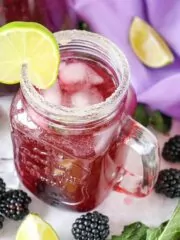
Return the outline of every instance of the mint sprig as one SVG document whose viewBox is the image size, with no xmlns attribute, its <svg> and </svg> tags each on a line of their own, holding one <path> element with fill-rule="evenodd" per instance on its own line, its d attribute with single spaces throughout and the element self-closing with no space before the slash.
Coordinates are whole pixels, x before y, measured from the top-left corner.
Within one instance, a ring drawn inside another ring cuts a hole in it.
<svg viewBox="0 0 180 240">
<path fill-rule="evenodd" d="M 127 226 L 126 225 L 123 231 L 121 236 L 112 236 L 112 240 L 144 240 L 146 237 L 146 232 L 148 228 L 148 227 L 140 222 L 136 222 L 136 223 L 131 224 Z"/>
<path fill-rule="evenodd" d="M 172 118 L 157 110 L 154 111 L 149 109 L 147 105 L 139 103 L 136 108 L 136 110 L 133 116 L 133 118 L 144 126 L 146 127 L 149 126 L 153 127 L 155 130 L 161 133 L 165 134 L 169 132 L 172 126 Z"/>
<path fill-rule="evenodd" d="M 164 229 L 164 230 L 158 239 L 159 240 L 179 240 L 180 238 L 180 201 L 179 203 L 173 214 L 171 218 Z"/>
<path fill-rule="evenodd" d="M 144 239 L 149 240 L 154 240 L 158 239 L 158 238 L 162 233 L 163 232 L 165 227 L 167 224 L 167 222 L 163 223 L 159 226 L 161 227 L 154 228 L 151 228 L 147 229 L 146 238 Z"/>
<path fill-rule="evenodd" d="M 155 228 L 150 228 L 140 222 L 133 223 L 125 227 L 121 235 L 117 236 L 112 236 L 112 240 L 180 240 L 180 203 L 179 201 L 178 205 L 173 213 L 173 214 L 169 221 L 161 224 L 159 227 Z"/>
</svg>

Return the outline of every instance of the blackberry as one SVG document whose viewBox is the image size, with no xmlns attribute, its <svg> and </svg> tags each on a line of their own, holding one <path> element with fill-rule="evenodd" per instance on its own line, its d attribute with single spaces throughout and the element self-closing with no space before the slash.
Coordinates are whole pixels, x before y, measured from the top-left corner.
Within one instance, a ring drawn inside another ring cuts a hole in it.
<svg viewBox="0 0 180 240">
<path fill-rule="evenodd" d="M 4 228 L 3 227 L 4 218 L 0 213 L 0 229 Z"/>
<path fill-rule="evenodd" d="M 162 153 L 163 158 L 167 161 L 175 163 L 176 162 L 180 162 L 180 135 L 177 135 L 173 137 L 169 139 L 170 140 L 166 142 L 163 148 Z"/>
<path fill-rule="evenodd" d="M 109 220 L 108 217 L 96 211 L 95 212 L 89 213 L 86 214 L 81 216 L 80 218 L 76 219 L 75 223 L 73 225 L 72 229 L 72 233 L 75 239 L 78 240 L 105 240 L 109 234 L 109 223 L 108 225 Z"/>
<path fill-rule="evenodd" d="M 2 178 L 0 178 L 0 200 L 1 198 L 5 192 L 6 188 L 6 186 Z"/>
<path fill-rule="evenodd" d="M 161 170 L 159 174 L 158 179 L 155 186 L 155 191 L 158 193 L 164 194 L 166 196 L 170 198 L 180 197 L 180 170 L 171 168 L 169 169 Z"/>
<path fill-rule="evenodd" d="M 21 190 L 10 190 L 4 194 L 3 197 L 0 202 L 0 214 L 8 218 L 16 221 L 21 220 L 29 213 L 28 207 L 29 203 L 30 205 L 31 199 L 27 194 L 27 193 Z"/>
</svg>

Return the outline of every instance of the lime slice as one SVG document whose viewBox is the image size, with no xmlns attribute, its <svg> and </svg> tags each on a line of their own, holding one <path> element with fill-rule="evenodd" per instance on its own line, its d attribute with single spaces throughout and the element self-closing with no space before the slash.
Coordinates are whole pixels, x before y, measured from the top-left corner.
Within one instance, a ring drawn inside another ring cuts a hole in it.
<svg viewBox="0 0 180 240">
<path fill-rule="evenodd" d="M 171 51 L 166 43 L 162 37 L 149 25 L 143 20 L 138 17 L 135 17 L 131 25 L 129 35 L 130 43 L 132 47 L 133 50 L 139 59 L 146 65 L 150 67 L 155 68 L 162 67 L 171 63 L 174 61 L 174 57 Z"/>
<path fill-rule="evenodd" d="M 16 240 L 58 240 L 58 238 L 55 232 L 51 226 L 40 218 L 38 215 L 34 214 L 29 214 L 22 223 L 19 228 L 16 236 Z"/>
<path fill-rule="evenodd" d="M 0 28 L 0 82 L 7 84 L 14 84 L 20 82 L 21 78 L 21 72 L 22 64 L 28 64 L 28 69 L 29 79 L 31 80 L 32 84 L 41 89 L 46 89 L 52 85 L 56 81 L 57 77 L 59 64 L 60 60 L 60 55 L 58 45 L 55 38 L 51 32 L 43 26 L 37 23 L 19 22 L 13 22 L 8 24 L 7 24 Z"/>
</svg>

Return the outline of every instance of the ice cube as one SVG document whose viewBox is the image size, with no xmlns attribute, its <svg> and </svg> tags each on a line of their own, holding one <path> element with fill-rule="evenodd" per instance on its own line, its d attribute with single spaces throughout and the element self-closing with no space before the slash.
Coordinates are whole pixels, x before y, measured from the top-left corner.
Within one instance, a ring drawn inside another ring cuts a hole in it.
<svg viewBox="0 0 180 240">
<path fill-rule="evenodd" d="M 59 72 L 63 71 L 63 70 L 66 66 L 67 65 L 66 62 L 61 62 L 59 68 Z"/>
<path fill-rule="evenodd" d="M 60 105 L 61 103 L 61 93 L 59 85 L 57 81 L 56 82 L 56 83 L 48 89 L 44 90 L 43 91 L 43 96 L 45 100 L 51 103 L 56 105 Z"/>
<path fill-rule="evenodd" d="M 69 64 L 63 63 L 60 66 L 60 70 L 59 74 L 60 84 L 61 88 L 66 90 L 69 91 L 79 91 L 83 86 L 84 90 L 86 87 L 86 89 L 94 85 L 98 85 L 103 83 L 103 78 L 99 75 L 90 67 L 86 64 L 81 62 L 75 62 L 71 63 L 67 63 Z"/>
<path fill-rule="evenodd" d="M 71 99 L 72 103 L 72 106 L 75 107 L 79 108 L 88 106 L 90 105 L 90 101 L 89 94 L 87 92 L 83 91 L 82 92 L 78 92 L 72 95 Z"/>
<path fill-rule="evenodd" d="M 103 83 L 104 79 L 99 75 L 91 68 L 89 66 L 88 73 L 88 80 L 91 85 L 98 85 Z"/>
<path fill-rule="evenodd" d="M 88 106 L 99 103 L 103 101 L 103 97 L 96 88 L 91 88 L 93 89 L 89 89 L 77 92 L 78 93 L 75 93 L 71 96 L 72 106 L 75 107 L 79 108 Z"/>
<path fill-rule="evenodd" d="M 60 68 L 60 72 L 59 75 L 61 83 L 67 85 L 71 84 L 82 83 L 86 81 L 87 70 L 87 66 L 83 63 L 77 62 L 76 63 L 72 63 L 64 65 Z"/>
<path fill-rule="evenodd" d="M 91 88 L 89 92 L 89 96 L 91 99 L 91 105 L 96 104 L 97 104 L 104 101 L 104 99 L 102 95 L 100 93 L 96 88 Z"/>
</svg>

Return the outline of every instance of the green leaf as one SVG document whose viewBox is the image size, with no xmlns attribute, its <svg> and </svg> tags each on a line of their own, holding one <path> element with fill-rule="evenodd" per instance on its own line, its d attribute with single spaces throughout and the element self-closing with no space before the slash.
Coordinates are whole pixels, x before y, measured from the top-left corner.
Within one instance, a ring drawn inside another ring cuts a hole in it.
<svg viewBox="0 0 180 240">
<path fill-rule="evenodd" d="M 145 240 L 146 238 L 146 232 L 148 228 L 147 226 L 139 222 L 138 222 L 131 224 L 127 226 L 126 225 L 121 235 L 119 236 L 112 236 L 112 240 Z"/>
<path fill-rule="evenodd" d="M 152 112 L 149 120 L 151 125 L 152 125 L 154 129 L 162 133 L 166 133 L 170 131 L 172 125 L 172 121 L 171 117 L 168 116 L 164 114 L 159 111 L 155 111 L 153 112 Z"/>
<path fill-rule="evenodd" d="M 161 227 L 154 228 L 151 228 L 147 229 L 147 233 L 146 240 L 158 240 L 158 237 L 161 235 L 164 230 L 164 229 L 167 224 L 167 222 L 163 223 L 159 226 Z"/>
<path fill-rule="evenodd" d="M 122 239 L 121 236 L 112 236 L 112 240 L 121 240 Z"/>
<path fill-rule="evenodd" d="M 163 233 L 162 233 L 158 239 L 159 240 L 179 240 L 180 238 L 180 203 L 179 201 L 178 205 L 175 210 L 171 218 L 164 229 Z"/>
<path fill-rule="evenodd" d="M 145 225 L 140 222 L 136 222 L 127 226 L 125 226 L 123 231 L 121 235 L 119 236 L 112 236 L 112 240 L 180 240 L 180 202 L 179 202 L 172 216 L 168 222 L 162 223 L 159 227 L 155 228 L 149 228 Z"/>
<path fill-rule="evenodd" d="M 83 30 L 90 31 L 90 29 L 89 25 L 85 22 L 84 21 L 80 21 L 78 24 L 78 28 L 79 30 Z"/>
<path fill-rule="evenodd" d="M 133 117 L 135 117 L 133 118 L 144 126 L 147 127 L 149 123 L 149 116 L 148 112 L 146 108 L 146 105 L 142 104 L 138 104 L 138 105 L 135 112 Z"/>
</svg>

